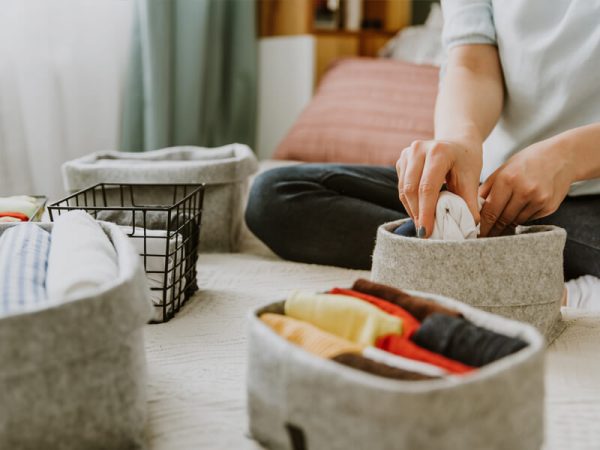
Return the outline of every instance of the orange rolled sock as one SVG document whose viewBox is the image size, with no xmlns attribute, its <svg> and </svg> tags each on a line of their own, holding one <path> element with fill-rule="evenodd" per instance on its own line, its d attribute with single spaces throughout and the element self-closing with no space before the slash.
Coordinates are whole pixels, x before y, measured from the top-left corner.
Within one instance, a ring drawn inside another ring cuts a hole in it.
<svg viewBox="0 0 600 450">
<path fill-rule="evenodd" d="M 316 355 L 326 358 L 331 358 L 344 353 L 360 353 L 364 347 L 324 331 L 309 323 L 279 314 L 266 313 L 259 316 L 261 320 L 278 334 L 287 340 Z"/>
</svg>

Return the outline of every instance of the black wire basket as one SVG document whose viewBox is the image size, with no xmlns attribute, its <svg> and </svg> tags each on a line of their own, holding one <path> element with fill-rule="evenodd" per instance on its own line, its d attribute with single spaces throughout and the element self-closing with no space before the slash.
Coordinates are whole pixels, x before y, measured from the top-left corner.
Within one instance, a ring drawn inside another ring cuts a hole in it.
<svg viewBox="0 0 600 450">
<path fill-rule="evenodd" d="M 101 183 L 77 192 L 48 206 L 50 220 L 54 221 L 60 214 L 73 210 L 84 210 L 96 219 L 114 223 L 120 226 L 129 237 L 141 256 L 150 286 L 152 299 L 155 309 L 155 315 L 152 323 L 166 322 L 171 319 L 198 289 L 196 266 L 198 251 L 204 192 L 204 184 L 125 184 Z"/>
</svg>

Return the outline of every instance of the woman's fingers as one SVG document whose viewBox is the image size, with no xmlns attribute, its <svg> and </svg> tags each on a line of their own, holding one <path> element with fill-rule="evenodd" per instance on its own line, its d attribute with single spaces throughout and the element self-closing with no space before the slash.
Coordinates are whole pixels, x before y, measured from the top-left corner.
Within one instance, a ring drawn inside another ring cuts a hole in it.
<svg viewBox="0 0 600 450">
<path fill-rule="evenodd" d="M 433 230 L 435 216 L 435 212 L 441 188 L 444 183 L 448 170 L 447 166 L 443 160 L 432 153 L 425 161 L 419 186 L 418 191 L 419 214 L 416 226 L 419 237 L 429 237 Z"/>
<path fill-rule="evenodd" d="M 407 163 L 403 179 L 403 192 L 412 214 L 411 215 L 415 221 L 415 225 L 419 218 L 419 187 L 425 162 L 425 153 L 421 151 L 417 144 L 413 143 L 406 153 Z"/>
<path fill-rule="evenodd" d="M 488 234 L 489 237 L 498 236 L 502 235 L 505 231 L 507 229 L 511 227 L 514 228 L 518 223 L 518 218 L 521 212 L 528 208 L 528 201 L 514 192 L 513 192 L 508 203 L 504 209 L 499 215 L 498 218 L 491 228 Z"/>
<path fill-rule="evenodd" d="M 497 179 L 491 188 L 480 213 L 481 219 L 481 225 L 480 234 L 483 236 L 488 236 L 492 228 L 496 223 L 505 209 L 511 199 L 512 193 L 511 189 L 500 179 Z"/>
</svg>

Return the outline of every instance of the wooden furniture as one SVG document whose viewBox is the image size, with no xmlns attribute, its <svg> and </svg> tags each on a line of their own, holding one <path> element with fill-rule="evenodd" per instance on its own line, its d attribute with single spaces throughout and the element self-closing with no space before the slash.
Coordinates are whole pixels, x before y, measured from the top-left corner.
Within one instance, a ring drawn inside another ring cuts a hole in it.
<svg viewBox="0 0 600 450">
<path fill-rule="evenodd" d="M 377 56 L 378 51 L 402 28 L 410 24 L 411 20 L 412 0 L 362 0 L 362 21 L 364 25 L 375 24 L 380 27 L 363 28 L 352 30 L 345 30 L 342 23 L 337 29 L 320 29 L 315 23 L 317 9 L 324 0 L 257 0 L 259 37 L 283 36 L 309 34 L 315 36 L 315 79 L 317 83 L 329 65 L 335 60 L 343 57 L 356 56 Z M 353 0 L 338 0 L 342 13 L 345 7 L 345 2 Z"/>
</svg>

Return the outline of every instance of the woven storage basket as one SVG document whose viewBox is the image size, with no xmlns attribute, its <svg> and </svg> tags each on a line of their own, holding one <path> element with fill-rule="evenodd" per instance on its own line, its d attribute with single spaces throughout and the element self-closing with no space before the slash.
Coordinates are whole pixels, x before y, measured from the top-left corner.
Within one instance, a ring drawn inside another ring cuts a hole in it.
<svg viewBox="0 0 600 450">
<path fill-rule="evenodd" d="M 386 379 L 350 368 L 316 356 L 282 338 L 257 317 L 263 312 L 283 312 L 283 302 L 269 305 L 250 314 L 247 386 L 250 431 L 253 437 L 267 447 L 272 449 L 343 450 L 411 449 L 426 450 L 461 449 L 539 449 L 543 442 L 544 420 L 544 339 L 534 327 L 481 311 L 459 302 L 437 295 L 412 292 L 457 310 L 474 323 L 500 333 L 525 340 L 530 345 L 520 351 L 459 378 L 415 382 Z"/>
<path fill-rule="evenodd" d="M 0 449 L 121 449 L 144 448 L 144 432 L 146 413 L 146 366 L 142 328 L 152 315 L 146 278 L 138 256 L 124 234 L 115 225 L 100 223 L 114 245 L 118 258 L 119 276 L 114 282 L 100 290 L 93 296 L 66 299 L 65 303 L 48 303 L 38 308 L 0 318 L 0 435 Z M 52 224 L 42 224 L 42 228 L 51 232 Z M 0 225 L 1 234 L 11 225 Z"/>
<path fill-rule="evenodd" d="M 561 228 L 550 226 L 517 227 L 515 235 L 509 236 L 458 241 L 445 241 L 398 236 L 391 232 L 405 220 L 385 224 L 379 227 L 374 251 L 371 277 L 373 281 L 403 289 L 421 290 L 451 297 L 481 309 L 534 325 L 543 333 L 550 342 L 564 329 L 561 319 L 560 307 L 564 289 L 563 262 L 563 251 L 567 233 Z"/>
<path fill-rule="evenodd" d="M 95 153 L 63 164 L 63 177 L 65 189 L 71 193 L 101 183 L 148 183 L 152 184 L 177 183 L 205 183 L 205 188 L 200 243 L 200 251 L 231 252 L 238 250 L 239 234 L 243 218 L 243 202 L 250 175 L 256 172 L 258 164 L 253 152 L 246 145 L 232 144 L 226 146 L 212 149 L 188 146 L 175 147 L 141 153 L 130 153 L 111 151 Z M 155 200 L 160 204 L 167 204 L 170 199 L 163 197 L 169 194 L 159 188 L 147 188 L 147 197 L 140 200 L 147 204 Z"/>
</svg>

